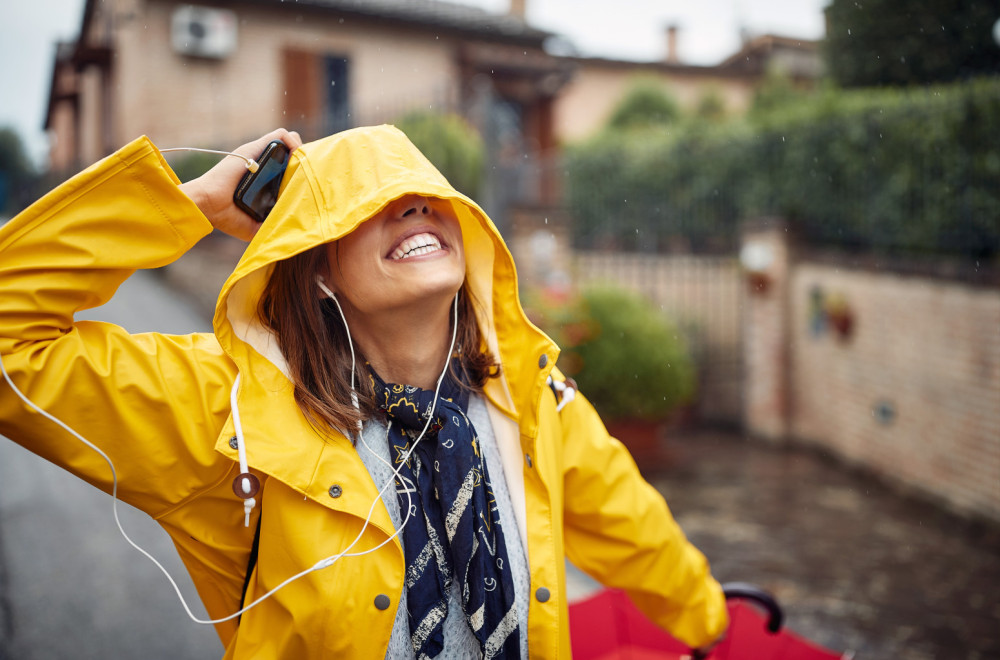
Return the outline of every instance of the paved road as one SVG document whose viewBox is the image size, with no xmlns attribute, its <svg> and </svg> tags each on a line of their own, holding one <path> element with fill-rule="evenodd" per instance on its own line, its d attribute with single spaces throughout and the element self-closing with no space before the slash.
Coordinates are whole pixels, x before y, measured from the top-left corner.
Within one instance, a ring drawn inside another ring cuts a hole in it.
<svg viewBox="0 0 1000 660">
<path fill-rule="evenodd" d="M 110 498 L 77 479 L 39 459 L 5 439 L 0 439 L 0 660 L 78 660 L 196 658 L 220 658 L 224 650 L 212 628 L 191 623 L 166 580 L 151 563 L 126 544 L 113 523 Z M 139 272 L 126 283 L 110 303 L 85 315 L 89 318 L 115 322 L 134 332 L 154 330 L 179 333 L 210 329 L 210 324 L 149 273 Z M 146 516 L 122 504 L 121 511 L 125 529 L 166 566 L 179 582 L 195 612 L 204 615 L 197 595 L 166 534 Z"/>
</svg>

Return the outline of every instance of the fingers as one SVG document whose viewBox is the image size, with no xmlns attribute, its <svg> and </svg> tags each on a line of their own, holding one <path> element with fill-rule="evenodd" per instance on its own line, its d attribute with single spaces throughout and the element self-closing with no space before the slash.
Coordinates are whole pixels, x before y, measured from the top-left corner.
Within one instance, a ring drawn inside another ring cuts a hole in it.
<svg viewBox="0 0 1000 660">
<path fill-rule="evenodd" d="M 225 233 L 248 242 L 261 226 L 236 206 L 233 202 L 233 195 L 241 178 L 246 174 L 246 164 L 235 158 L 225 158 L 202 176 L 181 185 L 181 190 L 191 198 L 214 227 Z M 292 151 L 302 145 L 302 140 L 297 132 L 279 128 L 257 139 L 237 147 L 233 152 L 255 160 L 259 158 L 268 143 L 274 140 L 280 140 Z"/>
<path fill-rule="evenodd" d="M 290 151 L 293 151 L 302 145 L 302 140 L 298 133 L 294 131 L 289 131 L 283 128 L 279 128 L 253 141 L 240 146 L 233 152 L 255 159 L 260 156 L 267 144 L 274 140 L 280 140 L 288 147 Z"/>
</svg>

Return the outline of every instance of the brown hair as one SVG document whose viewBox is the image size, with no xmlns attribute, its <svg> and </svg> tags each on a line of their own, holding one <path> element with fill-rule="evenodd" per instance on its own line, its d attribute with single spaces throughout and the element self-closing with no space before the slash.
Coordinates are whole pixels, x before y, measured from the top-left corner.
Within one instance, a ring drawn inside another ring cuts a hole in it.
<svg viewBox="0 0 1000 660">
<path fill-rule="evenodd" d="M 333 300 L 317 296 L 315 278 L 325 265 L 326 247 L 320 246 L 276 263 L 259 303 L 258 313 L 262 321 L 276 336 L 278 344 L 286 360 L 294 386 L 294 398 L 302 412 L 314 425 L 339 430 L 350 436 L 358 421 L 371 418 L 378 411 L 369 378 L 365 377 L 365 358 L 355 343 L 357 375 L 355 379 L 361 413 L 350 403 L 351 355 L 344 324 Z M 480 392 L 488 379 L 499 375 L 500 365 L 484 343 L 476 319 L 473 299 L 465 282 L 459 292 L 457 346 L 460 353 L 458 363 L 462 373 L 455 373 L 455 361 L 449 369 L 450 377 L 476 392 Z"/>
</svg>

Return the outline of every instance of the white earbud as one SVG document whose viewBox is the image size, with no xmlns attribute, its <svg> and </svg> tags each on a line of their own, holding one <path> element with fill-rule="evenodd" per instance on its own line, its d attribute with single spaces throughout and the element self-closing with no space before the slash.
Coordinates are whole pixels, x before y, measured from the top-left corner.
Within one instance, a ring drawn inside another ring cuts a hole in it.
<svg viewBox="0 0 1000 660">
<path fill-rule="evenodd" d="M 328 297 L 332 299 L 336 302 L 339 310 L 340 307 L 335 294 L 325 285 L 323 276 L 317 274 L 315 279 L 318 286 Z M 343 316 L 342 310 L 341 312 L 342 318 Z M 346 319 L 345 321 L 345 328 L 346 326 Z"/>
<path fill-rule="evenodd" d="M 360 412 L 360 408 L 359 401 L 355 386 L 355 375 L 356 359 L 349 327 L 341 306 L 336 296 L 325 284 L 322 275 L 316 274 L 316 282 L 318 286 L 335 304 L 342 319 L 348 339 L 349 347 L 351 355 L 351 387 L 350 395 L 352 404 L 356 411 Z M 357 424 L 357 430 L 359 434 L 362 432 L 363 425 L 359 417 Z"/>
</svg>

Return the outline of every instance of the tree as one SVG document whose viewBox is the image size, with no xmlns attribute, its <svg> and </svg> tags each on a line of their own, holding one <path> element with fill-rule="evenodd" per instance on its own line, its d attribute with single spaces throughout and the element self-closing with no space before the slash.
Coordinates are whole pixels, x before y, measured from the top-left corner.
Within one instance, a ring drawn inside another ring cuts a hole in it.
<svg viewBox="0 0 1000 660">
<path fill-rule="evenodd" d="M 805 93 L 797 89 L 790 77 L 776 68 L 768 70 L 762 81 L 755 91 L 749 113 L 751 118 L 759 118 L 802 101 L 806 97 Z"/>
<path fill-rule="evenodd" d="M 36 176 L 35 169 L 28 156 L 20 136 L 15 129 L 3 126 L 0 130 L 0 213 L 13 213 L 19 210 L 24 204 L 24 198 Z"/>
<path fill-rule="evenodd" d="M 826 57 L 830 73 L 836 82 L 845 87 L 922 84 L 966 79 L 971 77 L 1000 74 L 1000 48 L 992 36 L 993 26 L 1000 17 L 1000 7 L 997 3 L 978 0 L 843 0 L 832 0 L 827 12 Z"/>
<path fill-rule="evenodd" d="M 667 125 L 675 122 L 681 117 L 681 111 L 677 102 L 656 81 L 643 79 L 634 83 L 613 111 L 607 125 L 608 129 L 628 129 Z"/>
<path fill-rule="evenodd" d="M 702 95 L 699 100 L 695 110 L 695 115 L 697 119 L 709 122 L 721 122 L 726 119 L 727 113 L 726 102 L 720 90 L 714 87 L 706 90 Z"/>
<path fill-rule="evenodd" d="M 394 123 L 434 165 L 456 189 L 473 198 L 477 198 L 482 179 L 485 148 L 479 134 L 459 115 L 419 111 L 408 114 Z"/>
</svg>

